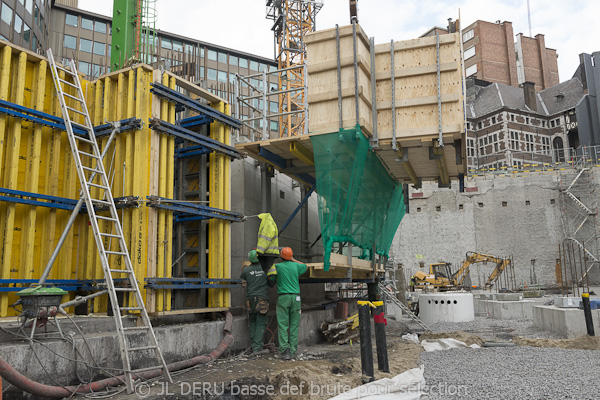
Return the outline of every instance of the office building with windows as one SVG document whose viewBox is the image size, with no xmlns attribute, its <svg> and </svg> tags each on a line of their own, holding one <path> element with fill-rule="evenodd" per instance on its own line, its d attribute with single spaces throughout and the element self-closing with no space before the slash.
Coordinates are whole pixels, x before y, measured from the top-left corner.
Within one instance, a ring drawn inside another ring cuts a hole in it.
<svg viewBox="0 0 600 400">
<path fill-rule="evenodd" d="M 51 8 L 51 0 L 0 0 L 0 39 L 10 42 L 31 51 L 39 53 L 48 47 L 49 28 L 48 25 Z"/>
</svg>

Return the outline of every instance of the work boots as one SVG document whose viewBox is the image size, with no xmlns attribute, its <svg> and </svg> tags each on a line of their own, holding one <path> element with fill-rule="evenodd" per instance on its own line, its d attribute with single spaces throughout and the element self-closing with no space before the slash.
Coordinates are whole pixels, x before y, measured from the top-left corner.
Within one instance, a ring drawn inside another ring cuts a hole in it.
<svg viewBox="0 0 600 400">
<path fill-rule="evenodd" d="M 289 348 L 284 351 L 286 352 L 280 353 L 275 355 L 275 358 L 284 360 L 288 361 L 292 359 L 291 353 Z"/>
</svg>

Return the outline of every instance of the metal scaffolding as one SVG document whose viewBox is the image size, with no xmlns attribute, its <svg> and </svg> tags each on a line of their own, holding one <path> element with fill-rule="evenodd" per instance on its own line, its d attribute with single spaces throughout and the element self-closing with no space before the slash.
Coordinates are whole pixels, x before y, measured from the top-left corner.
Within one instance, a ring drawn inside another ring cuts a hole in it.
<svg viewBox="0 0 600 400">
<path fill-rule="evenodd" d="M 576 248 L 584 254 L 581 263 L 585 262 L 585 268 L 581 267 L 577 268 L 580 272 L 574 277 L 574 286 L 579 286 L 588 281 L 594 284 L 600 281 L 600 250 L 598 240 L 598 199 L 596 191 L 598 185 L 594 177 L 594 172 L 592 168 L 578 163 L 574 168 L 565 170 L 560 177 L 560 196 L 562 215 L 562 224 L 565 242 L 569 242 L 569 247 Z"/>
</svg>

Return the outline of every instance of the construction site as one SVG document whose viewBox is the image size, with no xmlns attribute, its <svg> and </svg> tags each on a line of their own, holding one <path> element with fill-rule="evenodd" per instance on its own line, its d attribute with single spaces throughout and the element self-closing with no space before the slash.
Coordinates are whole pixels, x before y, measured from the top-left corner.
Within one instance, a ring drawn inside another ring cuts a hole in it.
<svg viewBox="0 0 600 400">
<path fill-rule="evenodd" d="M 596 399 L 600 390 L 596 373 L 600 360 L 600 230 L 598 217 L 600 178 L 600 53 L 582 54 L 573 78 L 559 82 L 556 50 L 547 48 L 542 35 L 513 35 L 512 23 L 477 21 L 468 26 L 455 17 L 417 37 L 369 37 L 357 0 L 335 5 L 322 0 L 268 0 L 256 2 L 272 25 L 274 58 L 254 55 L 241 45 L 233 49 L 161 30 L 156 0 L 113 0 L 111 17 L 79 9 L 77 0 L 1 0 L 0 41 L 0 399 L 76 398 L 215 399 Z M 334 25 L 323 28 L 316 22 L 325 7 L 339 8 Z"/>
</svg>

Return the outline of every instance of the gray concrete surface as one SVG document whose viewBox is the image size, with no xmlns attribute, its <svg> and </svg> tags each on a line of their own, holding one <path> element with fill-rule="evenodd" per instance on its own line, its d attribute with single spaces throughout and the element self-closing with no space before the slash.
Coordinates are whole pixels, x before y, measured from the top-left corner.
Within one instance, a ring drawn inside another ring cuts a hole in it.
<svg viewBox="0 0 600 400">
<path fill-rule="evenodd" d="M 561 214 L 558 188 L 559 174 L 545 173 L 514 178 L 504 177 L 468 178 L 465 183 L 468 191 L 460 194 L 456 181 L 450 189 L 438 189 L 436 184 L 425 184 L 422 190 L 411 189 L 410 213 L 405 215 L 393 241 L 391 254 L 395 261 L 402 262 L 409 277 L 419 269 L 419 261 L 424 261 L 426 265 L 441 261 L 462 264 L 467 250 L 500 256 L 514 256 L 517 284 L 531 284 L 530 275 L 531 260 L 536 259 L 536 272 L 539 282 L 546 284 L 555 284 L 555 262 L 558 252 L 558 245 L 562 240 Z M 495 266 L 490 263 L 471 266 L 471 281 L 473 285 L 483 284 Z"/>
<path fill-rule="evenodd" d="M 583 310 L 570 308 L 560 308 L 553 306 L 533 306 L 533 323 L 537 328 L 556 333 L 568 338 L 576 338 L 587 334 L 585 319 Z M 600 310 L 592 310 L 592 316 L 596 333 L 600 334 Z"/>
<path fill-rule="evenodd" d="M 532 307 L 535 305 L 540 305 L 543 303 L 542 299 L 538 300 L 503 301 L 487 300 L 487 304 L 489 315 L 491 318 L 503 320 L 516 319 L 531 319 L 533 315 L 532 312 Z"/>
</svg>

